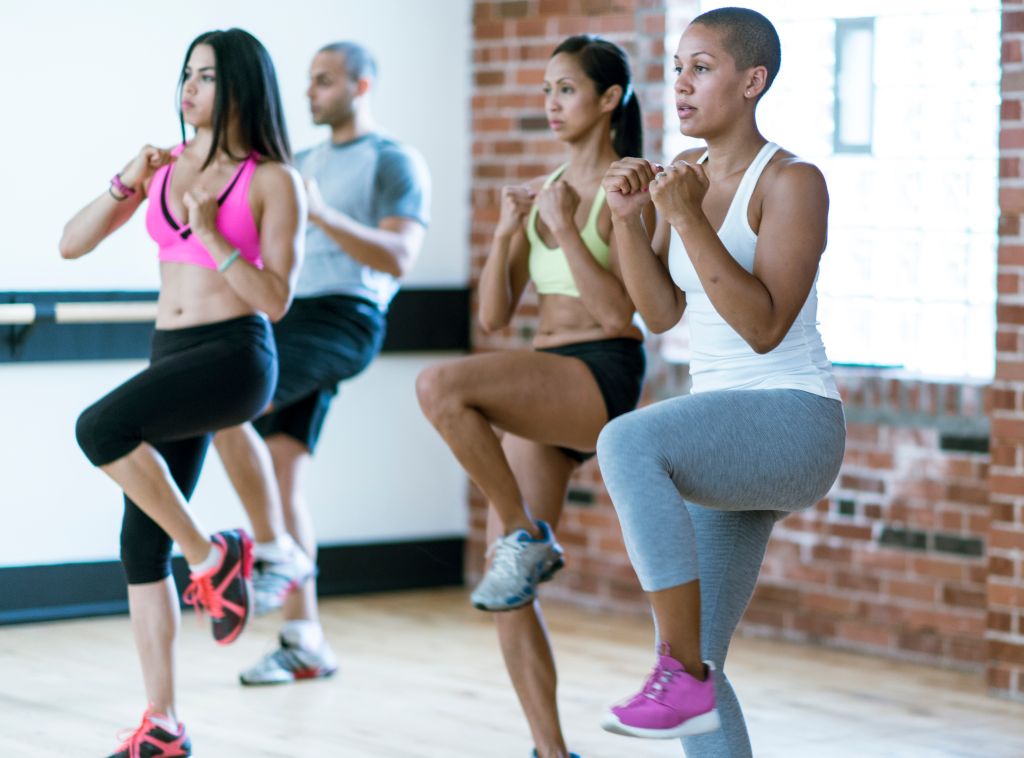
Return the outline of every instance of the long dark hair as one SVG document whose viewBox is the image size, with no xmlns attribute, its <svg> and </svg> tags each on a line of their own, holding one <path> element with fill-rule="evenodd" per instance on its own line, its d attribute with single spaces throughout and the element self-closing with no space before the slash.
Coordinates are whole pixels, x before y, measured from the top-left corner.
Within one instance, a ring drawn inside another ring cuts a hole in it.
<svg viewBox="0 0 1024 758">
<path fill-rule="evenodd" d="M 637 96 L 632 85 L 631 69 L 627 55 L 623 49 L 609 40 L 593 35 L 573 35 L 558 45 L 551 56 L 563 53 L 576 56 L 584 72 L 594 83 L 598 94 L 602 94 L 612 85 L 619 85 L 623 92 L 618 105 L 611 115 L 611 126 L 613 134 L 613 147 L 620 157 L 641 157 L 643 150 L 643 131 L 641 114 Z"/>
<path fill-rule="evenodd" d="M 210 149 L 202 168 L 210 164 L 221 145 L 230 157 L 240 159 L 247 157 L 233 155 L 228 144 L 228 128 L 232 116 L 237 122 L 244 149 L 257 152 L 263 157 L 275 161 L 289 163 L 292 158 L 275 70 L 268 52 L 254 36 L 242 29 L 232 28 L 203 33 L 193 40 L 186 53 L 178 86 L 179 115 L 183 143 L 185 139 L 185 120 L 180 108 L 182 90 L 185 80 L 185 69 L 195 47 L 203 43 L 213 49 L 216 65 L 216 90 L 212 128 L 213 136 Z"/>
</svg>

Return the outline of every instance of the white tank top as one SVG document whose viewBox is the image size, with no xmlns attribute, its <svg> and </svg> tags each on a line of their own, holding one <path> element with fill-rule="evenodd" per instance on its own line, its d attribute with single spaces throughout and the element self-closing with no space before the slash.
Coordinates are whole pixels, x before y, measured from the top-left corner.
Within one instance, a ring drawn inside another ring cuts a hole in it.
<svg viewBox="0 0 1024 758">
<path fill-rule="evenodd" d="M 686 312 L 690 333 L 692 392 L 745 389 L 796 389 L 834 399 L 840 398 L 817 326 L 816 279 L 802 308 L 790 329 L 778 346 L 767 354 L 757 354 L 747 343 L 717 312 L 706 295 L 678 234 L 672 230 L 669 252 L 669 272 L 676 285 L 686 293 Z M 757 236 L 749 226 L 748 206 L 759 177 L 779 146 L 770 142 L 765 144 L 744 174 L 718 233 L 722 243 L 735 260 L 748 272 L 753 273 Z M 707 159 L 707 152 L 699 161 Z"/>
</svg>

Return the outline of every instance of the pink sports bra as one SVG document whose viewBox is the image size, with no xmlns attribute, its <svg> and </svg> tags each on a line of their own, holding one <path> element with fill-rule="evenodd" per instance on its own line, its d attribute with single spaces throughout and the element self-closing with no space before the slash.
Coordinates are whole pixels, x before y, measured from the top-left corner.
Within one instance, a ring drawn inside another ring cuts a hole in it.
<svg viewBox="0 0 1024 758">
<path fill-rule="evenodd" d="M 188 226 L 178 222 L 170 208 L 168 194 L 175 163 L 157 169 L 152 179 L 149 192 L 150 201 L 146 216 L 146 226 L 149 234 L 158 245 L 160 261 L 190 264 L 216 270 L 217 263 Z M 243 162 L 217 200 L 220 209 L 217 216 L 217 227 L 229 244 L 239 250 L 241 257 L 257 268 L 262 269 L 259 234 L 248 203 L 248 191 L 257 163 L 257 154 L 253 153 Z M 179 156 L 186 146 L 182 144 L 172 149 L 172 155 Z"/>
</svg>

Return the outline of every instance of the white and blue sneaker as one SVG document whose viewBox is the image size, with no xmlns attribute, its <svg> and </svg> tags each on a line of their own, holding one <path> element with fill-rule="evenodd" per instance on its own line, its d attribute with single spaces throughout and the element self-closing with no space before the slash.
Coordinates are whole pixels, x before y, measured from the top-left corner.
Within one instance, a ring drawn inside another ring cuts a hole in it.
<svg viewBox="0 0 1024 758">
<path fill-rule="evenodd" d="M 551 527 L 539 519 L 536 523 L 541 532 L 541 538 L 533 538 L 526 530 L 519 530 L 496 540 L 487 551 L 491 561 L 490 566 L 471 596 L 471 602 L 478 609 L 495 612 L 512 610 L 527 605 L 535 599 L 537 583 L 548 580 L 564 565 L 563 550 L 556 542 Z"/>
<path fill-rule="evenodd" d="M 257 616 L 262 616 L 281 607 L 289 594 L 315 576 L 316 568 L 310 558 L 290 536 L 281 539 L 283 546 L 267 548 L 257 544 L 254 551 L 254 567 L 252 580 L 255 602 L 255 612 Z"/>
</svg>

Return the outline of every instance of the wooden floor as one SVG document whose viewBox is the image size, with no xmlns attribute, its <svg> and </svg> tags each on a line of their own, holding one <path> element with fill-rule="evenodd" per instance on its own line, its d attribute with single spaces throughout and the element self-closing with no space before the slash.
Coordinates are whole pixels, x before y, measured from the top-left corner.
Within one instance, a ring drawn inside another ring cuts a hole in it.
<svg viewBox="0 0 1024 758">
<path fill-rule="evenodd" d="M 488 616 L 468 608 L 464 591 L 448 590 L 338 599 L 323 604 L 328 636 L 341 658 L 342 671 L 334 680 L 271 688 L 243 689 L 236 684 L 234 673 L 270 649 L 275 620 L 260 620 L 231 648 L 218 648 L 191 616 L 184 619 L 181 663 L 181 709 L 200 758 L 343 756 L 354 758 L 528 758 L 530 740 L 502 666 Z M 730 660 L 731 675 L 744 702 L 757 758 L 934 757 L 1021 758 L 1024 754 L 1024 705 L 989 698 L 975 676 L 762 640 L 737 639 Z M 105 756 L 115 745 L 115 731 L 136 722 L 144 705 L 126 618 L 105 619 L 0 628 L 0 757 Z M 649 624 L 643 619 L 613 617 L 566 608 L 547 609 L 560 665 L 563 720 L 573 748 L 585 758 L 638 758 L 683 755 L 679 743 L 633 740 L 604 733 L 596 726 L 604 707 L 635 690 L 651 664 Z"/>
</svg>

